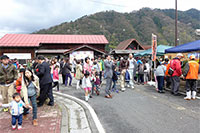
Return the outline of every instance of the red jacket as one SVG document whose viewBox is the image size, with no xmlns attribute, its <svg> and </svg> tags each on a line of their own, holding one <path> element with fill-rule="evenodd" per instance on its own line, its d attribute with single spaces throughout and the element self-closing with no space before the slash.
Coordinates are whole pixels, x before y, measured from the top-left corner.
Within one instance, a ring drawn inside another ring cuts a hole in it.
<svg viewBox="0 0 200 133">
<path fill-rule="evenodd" d="M 180 77 L 182 75 L 181 64 L 180 59 L 179 58 L 175 58 L 172 60 L 171 61 L 170 67 L 174 70 L 174 74 L 173 72 L 172 77 L 176 76 Z"/>
</svg>

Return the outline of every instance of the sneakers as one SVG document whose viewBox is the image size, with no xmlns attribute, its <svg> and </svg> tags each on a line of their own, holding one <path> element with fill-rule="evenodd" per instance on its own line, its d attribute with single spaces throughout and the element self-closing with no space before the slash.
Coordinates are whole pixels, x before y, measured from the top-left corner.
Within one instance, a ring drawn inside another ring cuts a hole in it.
<svg viewBox="0 0 200 133">
<path fill-rule="evenodd" d="M 125 88 L 121 88 L 121 90 L 122 92 L 126 90 Z"/>
<path fill-rule="evenodd" d="M 89 97 L 87 96 L 85 96 L 85 101 L 88 102 Z"/>
<path fill-rule="evenodd" d="M 131 86 L 132 89 L 134 89 L 134 86 Z"/>
<path fill-rule="evenodd" d="M 20 125 L 18 125 L 18 130 L 21 130 L 22 128 L 22 126 Z"/>
<path fill-rule="evenodd" d="M 16 125 L 12 125 L 12 129 L 15 130 L 16 129 Z"/>
<path fill-rule="evenodd" d="M 131 85 L 127 85 L 128 89 L 130 86 Z"/>
<path fill-rule="evenodd" d="M 34 119 L 33 121 L 33 125 L 36 126 L 38 125 L 37 119 Z"/>
</svg>

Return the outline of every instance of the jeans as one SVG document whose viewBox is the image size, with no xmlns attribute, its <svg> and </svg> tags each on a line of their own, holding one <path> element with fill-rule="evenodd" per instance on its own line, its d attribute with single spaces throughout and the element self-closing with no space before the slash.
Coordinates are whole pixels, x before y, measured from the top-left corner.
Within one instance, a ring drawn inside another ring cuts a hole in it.
<svg viewBox="0 0 200 133">
<path fill-rule="evenodd" d="M 67 73 L 66 76 L 65 82 L 65 86 L 67 86 L 68 82 L 68 76 L 70 79 L 69 85 L 71 86 L 72 81 L 72 77 L 70 73 Z"/>
<path fill-rule="evenodd" d="M 163 90 L 164 82 L 164 76 L 157 76 L 156 79 L 157 77 L 158 89 L 158 90 L 162 91 Z"/>
<path fill-rule="evenodd" d="M 32 116 L 33 121 L 35 119 L 37 119 L 37 107 L 36 94 L 30 97 L 28 97 L 30 102 L 32 103 L 33 111 L 32 109 L 33 118 Z M 24 107 L 24 111 L 23 115 L 29 114 L 29 109 L 25 108 Z"/>
<path fill-rule="evenodd" d="M 113 84 L 112 89 L 115 90 L 116 90 L 116 82 L 118 81 L 113 80 Z"/>
<path fill-rule="evenodd" d="M 138 74 L 138 81 L 139 83 L 143 83 L 144 81 L 144 74 Z"/>
<path fill-rule="evenodd" d="M 16 120 L 18 120 L 18 125 L 22 126 L 20 125 L 22 125 L 22 121 L 23 117 L 22 119 L 22 114 L 18 115 L 12 115 L 12 125 L 15 126 L 16 124 Z"/>
<path fill-rule="evenodd" d="M 30 97 L 29 98 L 30 102 L 31 101 L 33 109 L 32 111 L 33 117 L 32 116 L 33 121 L 35 119 L 37 119 L 37 107 L 36 94 Z"/>
</svg>

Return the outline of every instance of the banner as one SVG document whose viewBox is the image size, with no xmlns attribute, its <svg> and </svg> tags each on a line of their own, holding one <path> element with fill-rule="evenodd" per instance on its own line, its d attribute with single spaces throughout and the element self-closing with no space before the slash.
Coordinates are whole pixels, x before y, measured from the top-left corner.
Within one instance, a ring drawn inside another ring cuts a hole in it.
<svg viewBox="0 0 200 133">
<path fill-rule="evenodd" d="M 152 61 L 156 61 L 157 45 L 157 36 L 153 34 L 152 35 Z"/>
</svg>

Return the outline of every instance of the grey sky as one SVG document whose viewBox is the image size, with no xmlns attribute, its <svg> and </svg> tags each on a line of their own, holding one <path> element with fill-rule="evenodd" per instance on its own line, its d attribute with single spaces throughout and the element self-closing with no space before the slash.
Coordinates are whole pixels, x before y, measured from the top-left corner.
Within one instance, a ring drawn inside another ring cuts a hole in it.
<svg viewBox="0 0 200 133">
<path fill-rule="evenodd" d="M 163 9 L 174 8 L 175 0 L 0 0 L 0 38 L 5 34 L 10 33 L 29 33 L 45 28 L 59 24 L 63 22 L 68 22 L 76 19 L 82 16 L 91 14 L 102 11 L 109 10 L 114 10 L 120 12 L 130 12 L 134 10 L 138 10 L 142 8 L 142 7 L 159 8 Z M 178 10 L 187 10 L 191 8 L 195 8 L 200 10 L 200 0 L 178 0 Z"/>
</svg>

